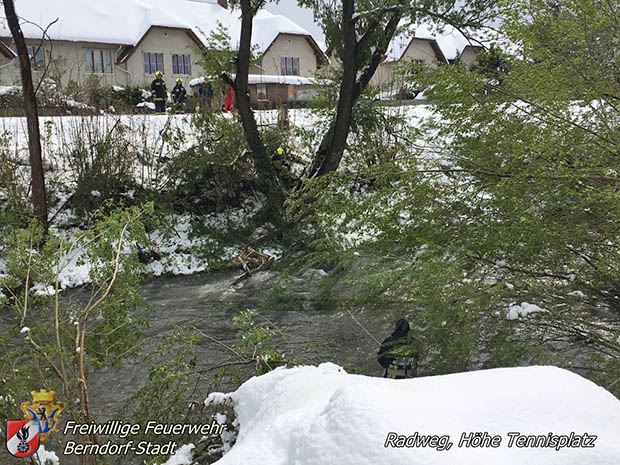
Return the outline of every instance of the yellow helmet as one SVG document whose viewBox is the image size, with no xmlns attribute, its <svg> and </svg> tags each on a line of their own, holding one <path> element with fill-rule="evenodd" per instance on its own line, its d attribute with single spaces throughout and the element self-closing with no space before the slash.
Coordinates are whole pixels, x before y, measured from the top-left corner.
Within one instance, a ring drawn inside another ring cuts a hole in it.
<svg viewBox="0 0 620 465">
<path fill-rule="evenodd" d="M 159 70 L 157 70 L 155 74 L 158 77 L 162 76 L 164 74 Z"/>
<path fill-rule="evenodd" d="M 182 83 L 182 80 L 179 76 L 177 79 L 176 77 L 176 82 L 178 83 Z"/>
</svg>

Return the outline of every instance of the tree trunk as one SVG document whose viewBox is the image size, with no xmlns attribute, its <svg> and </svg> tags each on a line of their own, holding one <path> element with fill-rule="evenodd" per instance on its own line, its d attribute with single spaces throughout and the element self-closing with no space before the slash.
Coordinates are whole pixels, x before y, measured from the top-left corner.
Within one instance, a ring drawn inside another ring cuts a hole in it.
<svg viewBox="0 0 620 465">
<path fill-rule="evenodd" d="M 384 56 L 401 18 L 401 12 L 397 10 L 391 11 L 390 18 L 385 28 L 381 42 L 376 46 L 369 62 L 358 78 L 360 64 L 357 60 L 358 53 L 361 42 L 366 40 L 367 35 L 372 34 L 376 28 L 383 27 L 382 21 L 376 21 L 362 38 L 358 41 L 356 37 L 354 16 L 354 0 L 343 0 L 343 33 L 344 49 L 342 60 L 343 72 L 336 118 L 331 124 L 320 145 L 314 157 L 309 174 L 310 177 L 323 175 L 337 170 L 340 165 L 350 130 L 354 106 L 374 75 Z"/>
<path fill-rule="evenodd" d="M 37 103 L 32 78 L 31 63 L 24 37 L 15 11 L 13 0 L 3 0 L 5 14 L 17 51 L 19 61 L 24 100 L 24 105 L 28 131 L 28 141 L 30 158 L 32 185 L 32 201 L 35 215 L 46 229 L 48 224 L 48 216 L 43 166 Z"/>
<path fill-rule="evenodd" d="M 343 72 L 335 121 L 330 124 L 328 131 L 323 138 L 312 163 L 309 173 L 310 177 L 319 176 L 337 169 L 336 159 L 341 158 L 351 126 L 354 92 L 357 74 L 357 65 L 356 54 L 357 44 L 353 16 L 355 12 L 355 0 L 343 0 L 342 32 L 344 49 L 342 60 Z M 340 157 L 333 155 L 340 153 Z"/>
<path fill-rule="evenodd" d="M 250 0 L 240 0 L 242 14 L 239 50 L 236 61 L 236 77 L 234 82 L 227 81 L 234 87 L 237 106 L 243 127 L 246 140 L 254 156 L 258 175 L 258 185 L 260 190 L 267 198 L 267 212 L 269 217 L 277 223 L 281 222 L 282 207 L 285 197 L 282 187 L 261 138 L 250 102 L 248 80 L 251 52 L 252 22 L 254 15 Z"/>
</svg>

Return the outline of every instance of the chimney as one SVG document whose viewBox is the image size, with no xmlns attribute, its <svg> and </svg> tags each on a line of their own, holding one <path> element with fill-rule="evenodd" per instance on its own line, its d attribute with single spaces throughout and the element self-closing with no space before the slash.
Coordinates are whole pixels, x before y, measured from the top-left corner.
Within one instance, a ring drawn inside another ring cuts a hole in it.
<svg viewBox="0 0 620 465">
<path fill-rule="evenodd" d="M 227 0 L 217 0 L 217 3 L 222 7 L 225 9 L 227 9 L 228 5 Z"/>
</svg>

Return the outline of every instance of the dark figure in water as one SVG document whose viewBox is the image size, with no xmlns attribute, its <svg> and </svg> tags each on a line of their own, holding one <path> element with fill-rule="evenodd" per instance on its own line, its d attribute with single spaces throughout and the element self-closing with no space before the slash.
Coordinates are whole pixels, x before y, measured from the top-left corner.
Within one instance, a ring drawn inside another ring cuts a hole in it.
<svg viewBox="0 0 620 465">
<path fill-rule="evenodd" d="M 413 352 L 406 354 L 399 350 L 406 346 L 410 345 L 409 333 L 410 329 L 409 323 L 404 318 L 397 321 L 394 332 L 384 340 L 378 353 L 378 361 L 385 370 L 383 377 L 397 379 L 410 378 L 417 376 L 417 365 L 418 355 Z M 401 353 L 397 354 L 393 353 L 397 350 Z"/>
</svg>

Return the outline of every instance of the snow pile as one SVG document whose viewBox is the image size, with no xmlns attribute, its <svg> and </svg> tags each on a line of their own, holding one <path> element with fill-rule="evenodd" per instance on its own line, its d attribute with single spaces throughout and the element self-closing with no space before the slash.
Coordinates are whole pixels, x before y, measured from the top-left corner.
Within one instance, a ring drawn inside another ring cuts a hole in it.
<svg viewBox="0 0 620 465">
<path fill-rule="evenodd" d="M 263 376 L 250 379 L 235 392 L 224 396 L 217 392 L 206 400 L 216 403 L 225 397 L 233 401 L 240 427 L 236 445 L 216 464 L 221 465 L 244 465 L 250 463 L 265 465 L 378 465 L 469 465 L 608 465 L 620 463 L 620 401 L 602 388 L 575 374 L 559 368 L 542 366 L 498 369 L 406 380 L 393 380 L 346 374 L 342 368 L 332 364 L 323 364 L 318 367 L 299 367 L 291 369 L 278 369 Z M 475 433 L 498 437 L 502 440 L 497 447 L 473 447 Z M 548 442 L 545 447 L 521 447 L 515 434 L 539 437 Z M 554 435 L 569 437 L 579 435 L 582 447 L 552 445 Z M 425 446 L 414 442 L 430 438 Z M 582 439 L 597 436 L 593 443 Z M 468 439 L 460 444 L 464 433 Z M 406 447 L 395 447 L 401 441 Z"/>
<path fill-rule="evenodd" d="M 519 305 L 513 304 L 509 306 L 509 309 L 506 318 L 510 320 L 514 320 L 520 317 L 525 317 L 533 313 L 545 313 L 548 311 L 534 304 L 531 304 L 527 302 L 523 302 Z"/>
<path fill-rule="evenodd" d="M 59 465 L 59 459 L 56 453 L 52 451 L 47 451 L 44 445 L 40 444 L 39 448 L 35 456 L 38 460 L 41 465 Z"/>
<path fill-rule="evenodd" d="M 184 445 L 171 456 L 169 458 L 163 465 L 190 465 L 192 462 L 192 451 L 195 447 L 192 443 Z"/>
<path fill-rule="evenodd" d="M 21 95 L 21 88 L 22 87 L 13 85 L 14 86 L 0 86 L 0 96 L 2 96 L 10 94 L 17 94 Z"/>
<path fill-rule="evenodd" d="M 148 108 L 152 110 L 155 110 L 156 108 L 155 104 L 151 102 L 141 102 L 137 104 L 136 107 L 141 108 Z"/>
</svg>

